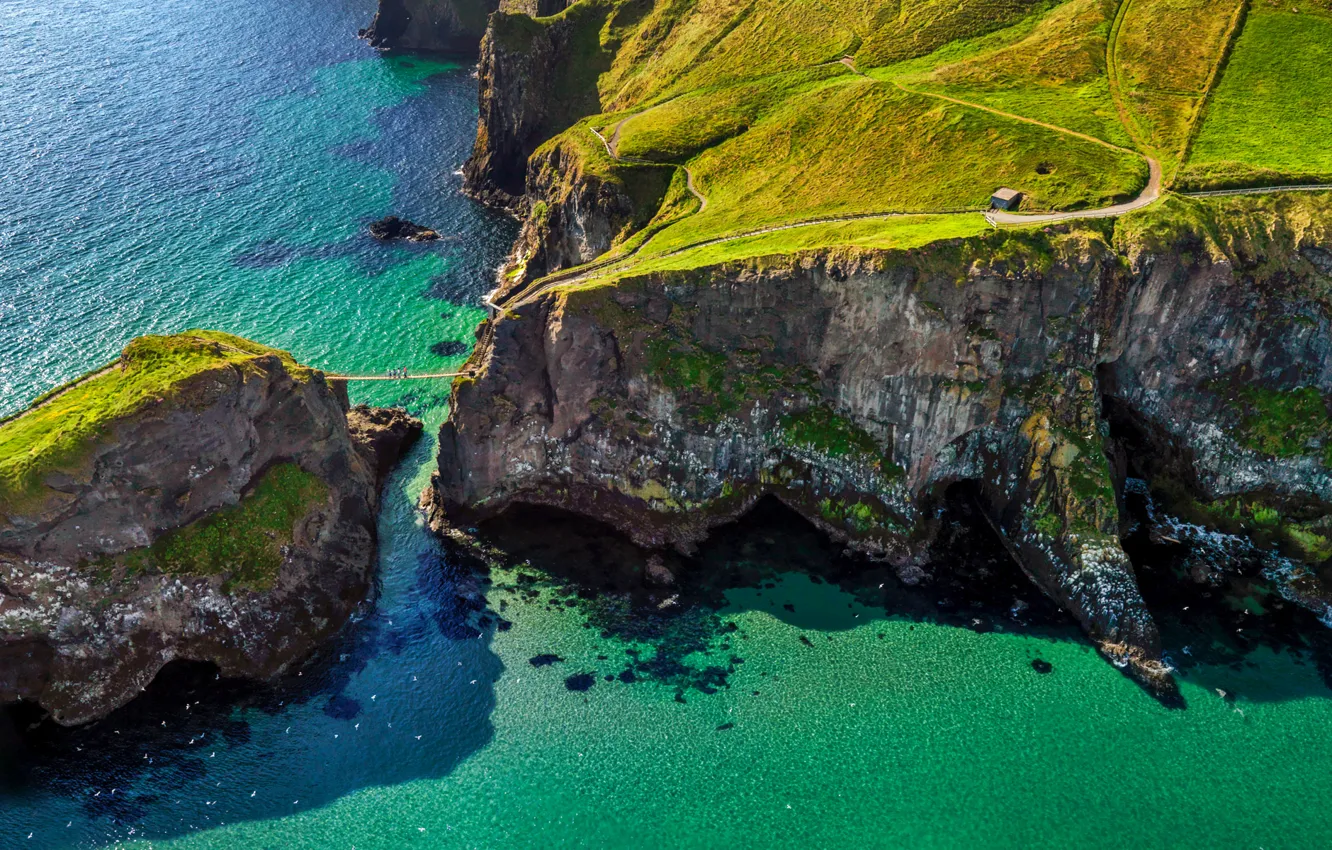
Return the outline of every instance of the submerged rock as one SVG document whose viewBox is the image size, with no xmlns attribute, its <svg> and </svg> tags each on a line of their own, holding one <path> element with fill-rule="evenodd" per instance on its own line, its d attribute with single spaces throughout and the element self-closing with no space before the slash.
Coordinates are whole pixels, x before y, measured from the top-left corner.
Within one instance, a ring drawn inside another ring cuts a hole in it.
<svg viewBox="0 0 1332 850">
<path fill-rule="evenodd" d="M 415 242 L 435 241 L 441 236 L 434 230 L 394 216 L 388 216 L 369 225 L 369 233 L 376 239 L 383 241 L 405 240 Z"/>
<path fill-rule="evenodd" d="M 447 340 L 433 344 L 430 348 L 431 353 L 441 357 L 452 357 L 467 353 L 470 346 L 465 342 L 454 340 Z"/>
<path fill-rule="evenodd" d="M 128 345 L 117 364 L 53 395 L 0 426 L 0 704 L 21 700 L 37 703 L 64 725 L 93 721 L 133 698 L 165 664 L 176 659 L 213 662 L 224 675 L 264 678 L 279 674 L 340 627 L 369 590 L 375 558 L 378 488 L 383 476 L 422 427 L 401 412 L 359 408 L 349 413 L 345 392 L 285 354 L 224 333 L 194 331 L 171 337 L 144 337 Z"/>
<path fill-rule="evenodd" d="M 596 676 L 590 673 L 579 673 L 567 677 L 565 681 L 566 688 L 571 691 L 580 692 L 588 691 L 596 682 Z"/>
</svg>

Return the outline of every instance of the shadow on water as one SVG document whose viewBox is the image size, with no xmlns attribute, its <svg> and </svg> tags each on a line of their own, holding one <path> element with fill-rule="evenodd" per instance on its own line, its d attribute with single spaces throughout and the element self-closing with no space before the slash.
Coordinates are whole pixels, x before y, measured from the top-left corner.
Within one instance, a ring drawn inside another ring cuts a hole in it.
<svg viewBox="0 0 1332 850">
<path fill-rule="evenodd" d="M 1132 523 L 1123 545 L 1133 561 L 1143 595 L 1158 625 L 1167 658 L 1178 676 L 1213 691 L 1220 689 L 1232 702 L 1237 696 L 1252 701 L 1277 701 L 1310 697 L 1308 683 L 1287 677 L 1263 677 L 1256 688 L 1254 673 L 1262 669 L 1258 659 L 1267 653 L 1288 658 L 1294 665 L 1314 667 L 1326 687 L 1332 688 L 1332 631 L 1305 608 L 1283 598 L 1271 581 L 1261 575 L 1264 564 L 1255 550 L 1236 550 L 1220 565 L 1191 547 L 1153 533 L 1147 518 L 1148 497 L 1144 492 L 1129 492 L 1126 501 Z"/>
<path fill-rule="evenodd" d="M 928 565 L 929 577 L 911 587 L 901 581 L 891 567 L 849 554 L 793 511 L 769 497 L 738 521 L 716 531 L 694 556 L 642 550 L 600 523 L 547 508 L 515 507 L 480 528 L 481 540 L 502 550 L 513 568 L 493 572 L 501 616 L 509 598 L 575 612 L 589 629 L 626 646 L 623 669 L 608 676 L 625 683 L 648 679 L 675 687 L 679 701 L 692 692 L 707 694 L 728 686 L 729 675 L 744 661 L 740 642 L 747 638 L 732 616 L 743 610 L 760 610 L 809 634 L 798 636 L 801 643 L 836 641 L 836 633 L 889 619 L 945 624 L 977 631 L 1015 631 L 1051 640 L 1084 641 L 1072 620 L 1031 585 L 989 530 L 969 517 L 966 499 L 950 500 L 945 509 L 940 551 L 958 554 Z M 547 666 L 564 660 L 552 653 L 532 658 L 533 666 Z M 574 690 L 590 683 L 574 675 L 567 684 Z"/>
<path fill-rule="evenodd" d="M 101 721 L 68 730 L 53 723 L 34 706 L 20 704 L 0 713 L 0 820 L 12 828 L 22 826 L 21 811 L 49 812 L 53 804 L 74 818 L 67 840 L 100 842 L 125 836 L 163 838 L 225 823 L 281 817 L 329 803 L 355 790 L 445 776 L 493 738 L 494 686 L 504 667 L 489 645 L 499 624 L 487 613 L 477 576 L 420 534 L 420 548 L 405 569 L 392 606 L 365 607 L 341 635 L 296 670 L 269 684 L 224 678 L 211 663 L 174 662 L 162 670 L 141 696 Z"/>
<path fill-rule="evenodd" d="M 892 567 L 850 554 L 776 499 L 766 499 L 738 521 L 713 533 L 695 556 L 645 551 L 596 521 L 546 508 L 516 507 L 480 527 L 481 538 L 502 551 L 513 568 L 494 572 L 502 613 L 506 596 L 577 613 L 586 627 L 626 647 L 622 669 L 605 677 L 627 683 L 647 679 L 674 686 L 679 700 L 725 688 L 743 657 L 744 634 L 730 614 L 758 609 L 806 633 L 797 638 L 808 646 L 837 641 L 837 633 L 883 620 L 939 624 L 980 632 L 1000 631 L 1092 647 L 1074 621 L 1029 581 L 968 500 L 964 487 L 953 488 L 942 506 L 940 535 L 920 582 L 905 584 Z M 1304 609 L 1285 601 L 1261 578 L 1240 569 L 1222 585 L 1200 588 L 1183 573 L 1189 554 L 1170 544 L 1152 544 L 1140 530 L 1124 540 L 1137 568 L 1145 597 L 1160 626 L 1167 657 L 1185 680 L 1247 699 L 1266 701 L 1310 697 L 1309 682 L 1255 681 L 1262 649 L 1285 655 L 1302 665 L 1314 665 L 1327 681 L 1332 668 L 1332 632 Z M 533 657 L 533 666 L 550 666 L 564 661 L 553 653 Z M 1029 661 L 1038 672 L 1050 672 L 1050 664 L 1036 654 Z M 568 686 L 581 690 L 593 682 L 575 674 Z M 1185 708 L 1181 697 L 1162 701 L 1168 707 Z"/>
<path fill-rule="evenodd" d="M 1113 395 L 1104 397 L 1104 409 L 1126 480 L 1123 490 L 1125 528 L 1121 541 L 1132 562 L 1145 601 L 1159 627 L 1165 659 L 1174 667 L 1178 678 L 1225 695 L 1227 700 L 1272 701 L 1328 696 L 1332 683 L 1332 630 L 1307 609 L 1284 598 L 1276 584 L 1264 574 L 1277 553 L 1262 551 L 1249 539 L 1191 525 L 1172 517 L 1167 506 L 1178 494 L 1154 491 L 1153 481 L 1174 482 L 1173 487 L 1196 488 L 1190 452 L 1165 430 Z M 1263 663 L 1275 657 L 1287 662 L 1285 675 L 1268 675 Z M 1289 664 L 1311 668 L 1317 677 L 1289 676 Z M 1322 687 L 1310 685 L 1309 679 L 1321 680 Z M 1106 386 L 1114 386 L 1114 376 L 1107 377 Z"/>
</svg>

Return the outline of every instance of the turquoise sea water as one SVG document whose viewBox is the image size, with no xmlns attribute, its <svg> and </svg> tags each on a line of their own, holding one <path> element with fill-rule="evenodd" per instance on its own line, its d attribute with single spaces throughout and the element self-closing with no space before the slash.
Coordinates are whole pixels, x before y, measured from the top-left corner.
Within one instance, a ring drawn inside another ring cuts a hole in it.
<svg viewBox="0 0 1332 850">
<path fill-rule="evenodd" d="M 427 479 L 434 446 L 426 439 L 394 478 L 385 496 L 379 593 L 335 644 L 298 673 L 270 686 L 221 681 L 205 668 L 173 668 L 126 710 L 83 730 L 24 729 L 1 749 L 0 847 L 381 848 L 406 847 L 1321 847 L 1331 844 L 1332 710 L 1323 645 L 1282 631 L 1314 628 L 1265 596 L 1180 599 L 1168 562 L 1144 554 L 1143 581 L 1182 675 L 1183 709 L 1163 707 L 1093 653 L 1074 629 L 999 561 L 969 558 L 995 574 L 977 599 L 954 587 L 902 589 L 884 571 L 842 560 L 828 543 L 775 509 L 720 534 L 695 560 L 672 564 L 701 578 L 694 596 L 634 591 L 643 556 L 595 528 L 560 517 L 519 516 L 488 533 L 509 547 L 508 566 L 487 573 L 425 535 L 412 505 Z M 372 14 L 373 0 L 0 0 L 0 414 L 19 408 L 43 389 L 111 358 L 132 335 L 204 325 L 248 335 L 331 370 L 427 369 L 459 362 L 459 343 L 470 343 L 479 300 L 516 227 L 456 194 L 476 119 L 470 68 L 414 57 L 380 57 L 353 39 Z M 391 211 L 436 227 L 451 240 L 431 247 L 384 247 L 364 237 L 365 222 Z M 404 404 L 438 426 L 447 387 L 382 385 L 357 400 Z"/>
</svg>

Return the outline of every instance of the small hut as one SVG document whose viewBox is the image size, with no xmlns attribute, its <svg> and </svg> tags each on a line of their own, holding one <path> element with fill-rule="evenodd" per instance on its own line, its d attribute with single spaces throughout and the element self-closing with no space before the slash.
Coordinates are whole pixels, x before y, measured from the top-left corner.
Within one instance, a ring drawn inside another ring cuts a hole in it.
<svg viewBox="0 0 1332 850">
<path fill-rule="evenodd" d="M 1008 211 L 1016 210 L 1020 205 L 1023 196 L 1021 192 L 1008 188 L 1001 188 L 994 192 L 991 198 L 991 208 Z"/>
</svg>

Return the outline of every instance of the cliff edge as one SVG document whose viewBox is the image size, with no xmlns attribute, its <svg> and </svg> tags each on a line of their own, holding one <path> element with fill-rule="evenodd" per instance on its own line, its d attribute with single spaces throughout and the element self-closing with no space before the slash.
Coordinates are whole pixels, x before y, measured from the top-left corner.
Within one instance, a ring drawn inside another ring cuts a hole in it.
<svg viewBox="0 0 1332 850">
<path fill-rule="evenodd" d="M 458 53 L 475 53 L 485 30 L 488 16 L 499 8 L 499 0 L 380 0 L 377 11 L 370 25 L 359 34 L 375 46 L 382 48 Z"/>
<path fill-rule="evenodd" d="M 1157 631 L 1121 542 L 1125 478 L 1144 478 L 1176 509 L 1186 503 L 1214 528 L 1229 511 L 1252 531 L 1264 523 L 1298 578 L 1282 591 L 1325 613 L 1332 447 L 1332 326 L 1324 296 L 1332 282 L 1332 236 L 1321 198 L 1182 200 L 1124 219 L 936 242 L 912 250 L 830 249 L 578 283 L 555 289 L 494 320 L 472 360 L 479 374 L 455 382 L 450 418 L 441 431 L 439 472 L 427 503 L 435 526 L 478 522 L 516 503 L 552 505 L 606 521 L 644 545 L 690 548 L 714 527 L 738 517 L 764 496 L 775 496 L 848 546 L 895 564 L 904 580 L 922 581 L 942 501 L 961 493 L 972 499 L 1030 579 L 1076 618 L 1106 655 L 1154 687 L 1169 688 Z"/>
</svg>

